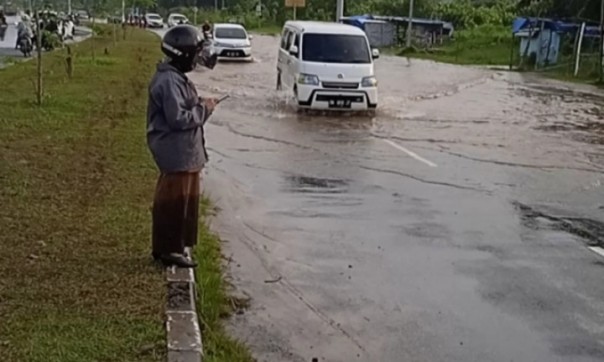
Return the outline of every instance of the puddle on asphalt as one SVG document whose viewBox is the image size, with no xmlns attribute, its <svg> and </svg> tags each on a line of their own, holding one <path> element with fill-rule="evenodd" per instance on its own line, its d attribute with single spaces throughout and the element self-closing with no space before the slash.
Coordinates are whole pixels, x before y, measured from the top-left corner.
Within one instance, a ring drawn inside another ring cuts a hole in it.
<svg viewBox="0 0 604 362">
<path fill-rule="evenodd" d="M 338 194 L 347 192 L 348 188 L 348 182 L 344 180 L 319 178 L 307 176 L 293 175 L 288 175 L 284 177 L 287 186 L 284 191 L 295 193 L 321 193 Z"/>
</svg>

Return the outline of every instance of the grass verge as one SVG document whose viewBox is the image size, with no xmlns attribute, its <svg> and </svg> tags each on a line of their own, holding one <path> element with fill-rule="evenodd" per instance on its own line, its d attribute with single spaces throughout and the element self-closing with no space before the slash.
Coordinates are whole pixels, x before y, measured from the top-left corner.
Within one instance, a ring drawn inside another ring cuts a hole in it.
<svg viewBox="0 0 604 362">
<path fill-rule="evenodd" d="M 512 40 L 509 28 L 500 26 L 485 25 L 469 30 L 462 30 L 455 33 L 455 38 L 446 42 L 441 46 L 437 46 L 431 49 L 423 50 L 413 49 L 395 50 L 400 55 L 417 58 L 432 60 L 440 62 L 464 65 L 509 65 L 510 61 L 511 45 Z"/>
<path fill-rule="evenodd" d="M 253 362 L 254 360 L 247 349 L 240 343 L 230 338 L 224 328 L 222 321 L 232 313 L 234 308 L 241 307 L 238 301 L 232 299 L 226 292 L 221 263 L 222 257 L 220 239 L 215 235 L 209 232 L 207 228 L 201 228 L 199 244 L 195 250 L 195 258 L 200 263 L 195 275 L 200 295 L 198 302 L 198 311 L 200 316 L 204 339 L 204 351 L 205 357 L 204 362 Z M 202 214 L 208 216 L 213 212 L 208 199 L 203 201 Z"/>
<path fill-rule="evenodd" d="M 73 79 L 67 78 L 65 62 L 66 51 L 58 51 L 44 55 L 45 95 L 43 108 L 35 106 L 34 78 L 36 61 L 19 63 L 0 71 L 0 82 L 7 97 L 0 98 L 0 257 L 0 359 L 7 362 L 160 361 L 165 359 L 165 333 L 163 325 L 165 282 L 161 271 L 152 264 L 149 256 L 150 210 L 156 172 L 145 143 L 146 87 L 160 56 L 157 37 L 145 31 L 129 29 L 127 40 L 114 43 L 108 26 L 97 38 L 71 47 L 75 55 Z M 206 297 L 202 303 L 206 324 L 211 332 L 206 347 L 216 361 L 244 361 L 245 349 L 226 337 L 220 323 L 228 301 L 221 284 L 220 257 L 217 241 L 202 228 L 198 257 L 201 261 L 200 276 Z"/>
<path fill-rule="evenodd" d="M 145 85 L 158 58 L 157 41 L 150 33 L 136 32 L 114 47 L 110 36 L 100 36 L 94 41 L 97 57 L 91 58 L 93 41 L 71 46 L 75 54 L 74 75 L 72 79 L 67 78 L 64 51 L 44 54 L 44 107 L 34 105 L 35 61 L 19 63 L 0 71 L 0 82 L 7 97 L 0 97 L 0 220 L 0 352 L 3 361 L 159 361 L 165 354 L 163 322 L 164 284 L 162 273 L 149 262 L 149 199 L 153 192 L 155 171 L 147 152 L 144 139 Z"/>
</svg>

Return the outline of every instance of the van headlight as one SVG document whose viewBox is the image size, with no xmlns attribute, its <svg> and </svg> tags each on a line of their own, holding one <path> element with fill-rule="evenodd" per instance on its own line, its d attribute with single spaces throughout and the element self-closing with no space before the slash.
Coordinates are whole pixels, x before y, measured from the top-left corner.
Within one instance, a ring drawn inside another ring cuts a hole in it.
<svg viewBox="0 0 604 362">
<path fill-rule="evenodd" d="M 375 76 L 370 76 L 368 77 L 364 77 L 362 80 L 362 84 L 361 82 L 362 87 L 377 87 L 378 83 L 377 78 L 376 80 Z"/>
<path fill-rule="evenodd" d="M 316 75 L 313 75 L 301 73 L 298 78 L 298 84 L 310 85 L 314 85 L 317 86 L 320 84 L 319 79 Z"/>
</svg>

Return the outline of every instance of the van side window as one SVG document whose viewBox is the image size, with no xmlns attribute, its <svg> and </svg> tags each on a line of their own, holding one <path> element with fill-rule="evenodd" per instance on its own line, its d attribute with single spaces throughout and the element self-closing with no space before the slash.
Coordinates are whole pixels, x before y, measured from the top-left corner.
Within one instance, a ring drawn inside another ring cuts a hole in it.
<svg viewBox="0 0 604 362">
<path fill-rule="evenodd" d="M 286 47 L 285 45 L 285 50 L 289 51 L 290 47 L 291 48 L 295 34 L 294 32 L 290 32 L 288 37 L 287 38 Z"/>
<path fill-rule="evenodd" d="M 281 39 L 281 48 L 285 50 L 288 50 L 287 45 L 286 47 L 290 34 L 290 33 L 289 29 L 284 29 Z"/>
<path fill-rule="evenodd" d="M 296 47 L 298 50 L 299 53 L 301 51 L 300 46 L 300 34 L 294 34 L 293 46 L 297 46 Z M 296 55 L 296 58 L 300 57 L 298 56 L 300 55 Z"/>
</svg>

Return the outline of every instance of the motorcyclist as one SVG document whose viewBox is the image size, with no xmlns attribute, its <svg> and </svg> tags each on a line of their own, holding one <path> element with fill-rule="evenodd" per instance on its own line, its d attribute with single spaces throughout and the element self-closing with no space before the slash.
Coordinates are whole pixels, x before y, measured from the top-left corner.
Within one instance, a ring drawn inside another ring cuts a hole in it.
<svg viewBox="0 0 604 362">
<path fill-rule="evenodd" d="M 205 20 L 202 26 L 202 31 L 205 32 L 210 32 L 212 29 L 212 27 L 209 21 L 207 20 Z"/>
<path fill-rule="evenodd" d="M 194 85 L 185 74 L 194 70 L 198 64 L 210 69 L 215 67 L 217 59 L 210 42 L 204 41 L 200 31 L 192 25 L 179 25 L 170 29 L 163 37 L 161 48 L 167 59 L 157 66 L 157 71 L 149 86 L 149 98 L 147 112 L 147 140 L 149 148 L 160 172 L 156 188 L 152 214 L 152 256 L 167 266 L 174 265 L 191 269 L 197 265 L 185 256 L 185 247 L 193 247 L 197 242 L 197 232 L 200 190 L 200 173 L 208 159 L 206 154 L 203 126 L 214 110 L 218 100 L 212 98 L 204 99 L 199 97 Z"/>
<path fill-rule="evenodd" d="M 202 27 L 202 32 L 204 36 L 204 37 L 207 41 L 210 37 L 211 31 L 212 31 L 212 27 L 207 19 L 203 24 Z"/>
<path fill-rule="evenodd" d="M 16 49 L 20 48 L 19 47 L 20 42 L 23 37 L 27 37 L 30 39 L 32 39 L 34 35 L 33 32 L 33 25 L 29 16 L 29 15 L 26 14 L 21 17 L 21 21 L 18 23 L 17 28 L 17 38 Z"/>
<path fill-rule="evenodd" d="M 0 10 L 0 41 L 4 41 L 5 36 L 8 25 L 3 10 Z"/>
</svg>

